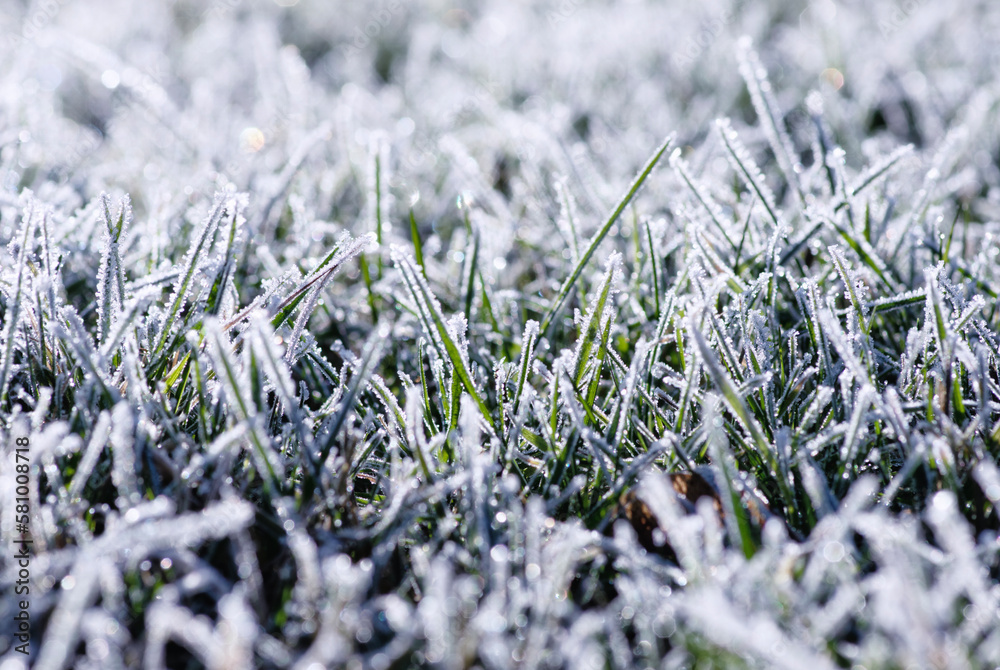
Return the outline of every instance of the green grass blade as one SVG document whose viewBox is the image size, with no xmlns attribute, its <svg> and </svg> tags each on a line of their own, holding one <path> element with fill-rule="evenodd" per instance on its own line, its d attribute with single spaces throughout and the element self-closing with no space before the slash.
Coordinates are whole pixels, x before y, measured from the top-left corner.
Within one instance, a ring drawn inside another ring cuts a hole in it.
<svg viewBox="0 0 1000 670">
<path fill-rule="evenodd" d="M 476 403 L 485 420 L 495 432 L 496 427 L 490 411 L 473 384 L 467 361 L 445 323 L 440 305 L 423 278 L 417 271 L 409 257 L 404 256 L 397 248 L 392 250 L 392 260 L 399 267 L 406 287 L 414 301 L 424 328 L 428 336 L 440 355 L 450 362 L 463 386 Z"/>
<path fill-rule="evenodd" d="M 225 212 L 226 200 L 222 194 L 217 194 L 210 212 L 204 220 L 196 239 L 189 249 L 183 264 L 184 268 L 175 285 L 166 317 L 161 325 L 158 339 L 151 353 L 151 358 L 155 359 L 162 351 L 164 346 L 171 337 L 174 323 L 187 299 L 192 288 L 196 270 L 207 255 L 214 239 L 218 224 Z"/>
<path fill-rule="evenodd" d="M 653 154 L 631 184 L 629 189 L 600 229 L 592 239 L 588 247 L 562 285 L 556 297 L 543 318 L 540 329 L 542 337 L 546 336 L 552 324 L 589 261 L 623 211 L 642 186 L 666 151 L 672 144 L 674 140 L 674 135 L 670 134 Z"/>
<path fill-rule="evenodd" d="M 766 212 L 774 225 L 780 228 L 781 224 L 773 193 L 764 181 L 762 173 L 740 140 L 729 119 L 718 119 L 716 124 L 732 165 L 741 178 L 764 206 Z"/>
<path fill-rule="evenodd" d="M 588 311 L 585 323 L 580 335 L 574 357 L 574 366 L 572 379 L 575 388 L 579 389 L 582 382 L 595 345 L 595 341 L 602 330 L 608 316 L 608 297 L 613 296 L 621 274 L 621 256 L 617 253 L 613 253 L 607 264 L 603 280 L 599 286 Z"/>
</svg>

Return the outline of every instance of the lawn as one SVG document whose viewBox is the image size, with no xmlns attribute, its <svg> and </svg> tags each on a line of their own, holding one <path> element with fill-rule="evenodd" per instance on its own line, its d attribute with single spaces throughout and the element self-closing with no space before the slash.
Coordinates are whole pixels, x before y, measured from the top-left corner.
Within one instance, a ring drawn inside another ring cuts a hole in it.
<svg viewBox="0 0 1000 670">
<path fill-rule="evenodd" d="M 1000 668 L 1000 196 L 1000 6 L 988 0 L 628 2 L 593 0 L 319 2 L 315 0 L 158 0 L 145 2 L 11 1 L 0 10 L 0 563 L 0 670 L 27 668 L 783 668 Z"/>
</svg>

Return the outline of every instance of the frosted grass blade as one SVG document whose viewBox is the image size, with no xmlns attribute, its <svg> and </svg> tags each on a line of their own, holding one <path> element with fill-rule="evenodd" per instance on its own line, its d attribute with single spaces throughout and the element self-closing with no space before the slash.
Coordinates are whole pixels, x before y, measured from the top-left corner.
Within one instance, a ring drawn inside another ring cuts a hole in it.
<svg viewBox="0 0 1000 670">
<path fill-rule="evenodd" d="M 727 150 L 729 159 L 734 169 L 763 205 L 771 221 L 776 228 L 781 228 L 782 225 L 773 193 L 764 181 L 763 175 L 740 140 L 729 119 L 724 118 L 716 121 L 716 126 L 724 145 Z"/>
<path fill-rule="evenodd" d="M 575 388 L 579 389 L 584 377 L 593 352 L 595 343 L 609 314 L 605 314 L 609 310 L 608 299 L 613 296 L 621 279 L 621 254 L 613 253 L 609 259 L 603 279 L 596 291 L 588 310 L 584 326 L 581 330 L 574 356 L 572 380 Z"/>
<path fill-rule="evenodd" d="M 806 201 L 799 177 L 802 167 L 796 157 L 791 138 L 783 127 L 783 118 L 773 94 L 771 85 L 767 78 L 767 73 L 752 46 L 752 42 L 747 36 L 739 41 L 737 48 L 740 72 L 746 83 L 760 123 L 777 160 L 779 166 L 797 198 L 800 205 Z"/>
<path fill-rule="evenodd" d="M 422 275 L 418 273 L 409 257 L 403 255 L 399 249 L 392 249 L 392 260 L 399 268 L 408 291 L 418 310 L 421 322 L 426 333 L 440 356 L 449 361 L 453 368 L 453 372 L 461 382 L 465 389 L 475 401 L 483 417 L 495 432 L 496 427 L 490 411 L 473 384 L 464 347 L 460 348 L 446 324 L 441 308 Z"/>
<path fill-rule="evenodd" d="M 207 256 L 214 241 L 219 223 L 225 211 L 226 199 L 222 194 L 217 194 L 210 212 L 203 221 L 197 234 L 182 264 L 183 269 L 175 283 L 168 310 L 160 331 L 158 339 L 151 353 L 151 357 L 156 358 L 172 336 L 174 323 L 181 309 L 188 299 L 191 292 L 196 271 L 207 261 Z"/>
<path fill-rule="evenodd" d="M 542 337 L 546 336 L 554 319 L 562 307 L 583 271 L 586 265 L 621 214 L 652 172 L 662 156 L 672 144 L 674 140 L 674 135 L 670 134 L 653 154 L 633 181 L 629 189 L 591 241 L 570 274 L 564 281 L 555 299 L 547 310 L 541 323 L 540 330 Z"/>
<path fill-rule="evenodd" d="M 12 300 L 7 307 L 3 332 L 3 351 L 0 363 L 0 404 L 6 400 L 14 353 L 17 328 L 19 327 L 21 315 L 21 304 L 23 300 L 26 261 L 29 251 L 29 244 L 34 236 L 34 229 L 36 217 L 35 208 L 30 200 L 22 215 L 22 225 L 20 231 L 20 241 L 17 249 L 12 296 Z"/>
</svg>

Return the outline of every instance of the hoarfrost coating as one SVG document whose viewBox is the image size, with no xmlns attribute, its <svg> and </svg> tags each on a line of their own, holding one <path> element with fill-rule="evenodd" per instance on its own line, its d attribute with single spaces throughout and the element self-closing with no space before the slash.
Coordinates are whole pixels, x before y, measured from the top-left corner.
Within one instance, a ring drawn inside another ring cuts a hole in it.
<svg viewBox="0 0 1000 670">
<path fill-rule="evenodd" d="M 0 666 L 7 667 L 485 667 L 994 667 L 1000 664 L 1000 313 L 1000 136 L 997 132 L 1000 8 L 984 0 L 948 3 L 714 0 L 704 4 L 578 0 L 328 3 L 161 0 L 142 3 L 10 2 L 0 11 L 0 438 L 0 583 L 18 598 L 0 600 Z"/>
</svg>

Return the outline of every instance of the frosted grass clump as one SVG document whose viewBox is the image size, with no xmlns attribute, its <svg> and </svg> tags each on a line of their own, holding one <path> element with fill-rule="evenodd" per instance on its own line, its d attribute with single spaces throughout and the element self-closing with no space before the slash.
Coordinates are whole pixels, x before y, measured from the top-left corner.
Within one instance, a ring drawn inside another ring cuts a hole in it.
<svg viewBox="0 0 1000 670">
<path fill-rule="evenodd" d="M 980 668 L 1000 665 L 1000 314 L 1000 189 L 997 60 L 987 37 L 1000 22 L 995 4 L 719 2 L 694 10 L 678 4 L 565 2 L 422 4 L 198 3 L 36 3 L 1 15 L 0 133 L 0 445 L 29 438 L 32 656 L 18 654 L 6 623 L 0 627 L 0 667 L 445 667 L 903 667 Z M 16 462 L 0 459 L 0 535 L 15 537 Z M 18 566 L 4 550 L 0 564 L 3 593 L 13 592 Z M 0 600 L 0 621 L 11 622 L 17 602 Z"/>
</svg>

